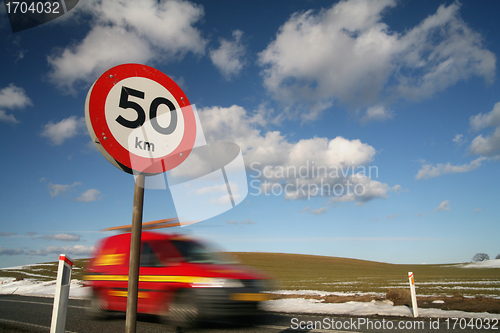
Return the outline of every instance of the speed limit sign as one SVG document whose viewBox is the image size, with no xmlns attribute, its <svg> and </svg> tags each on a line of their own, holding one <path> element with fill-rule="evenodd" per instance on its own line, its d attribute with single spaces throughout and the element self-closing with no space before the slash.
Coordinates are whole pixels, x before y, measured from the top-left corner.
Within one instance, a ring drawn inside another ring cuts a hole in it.
<svg viewBox="0 0 500 333">
<path fill-rule="evenodd" d="M 85 116 L 88 129 L 93 141 L 99 150 L 113 165 L 129 173 L 157 174 L 174 168 L 185 160 L 193 147 L 196 136 L 196 122 L 194 112 L 186 96 L 177 84 L 165 74 L 149 66 L 138 64 L 124 64 L 112 68 L 105 72 L 92 86 L 87 95 L 85 107 Z"/>
</svg>

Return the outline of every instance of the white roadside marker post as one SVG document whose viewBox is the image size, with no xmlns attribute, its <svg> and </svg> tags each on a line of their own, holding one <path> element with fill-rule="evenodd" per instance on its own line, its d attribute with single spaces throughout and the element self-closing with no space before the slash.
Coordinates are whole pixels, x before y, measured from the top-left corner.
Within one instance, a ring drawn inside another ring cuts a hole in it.
<svg viewBox="0 0 500 333">
<path fill-rule="evenodd" d="M 411 296 L 412 302 L 412 309 L 413 315 L 415 318 L 418 317 L 418 309 L 417 305 L 416 292 L 415 288 L 413 272 L 409 272 L 408 274 L 410 285 Z"/>
<path fill-rule="evenodd" d="M 66 318 L 70 285 L 73 262 L 69 257 L 62 253 L 59 257 L 59 263 L 53 309 L 50 333 L 65 333 Z"/>
</svg>

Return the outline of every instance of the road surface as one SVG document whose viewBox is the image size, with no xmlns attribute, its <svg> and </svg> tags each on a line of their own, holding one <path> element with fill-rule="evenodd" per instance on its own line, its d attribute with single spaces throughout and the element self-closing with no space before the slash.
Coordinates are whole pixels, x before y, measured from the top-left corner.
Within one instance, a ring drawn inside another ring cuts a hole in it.
<svg viewBox="0 0 500 333">
<path fill-rule="evenodd" d="M 319 315 L 283 314 L 264 314 L 257 322 L 227 321 L 216 321 L 204 323 L 199 328 L 188 331 L 193 333 L 236 332 L 247 333 L 314 332 L 415 332 L 423 333 L 450 332 L 461 332 L 465 333 L 478 332 L 500 332 L 499 322 L 494 326 L 490 321 L 489 329 L 485 329 L 486 321 L 473 321 L 472 324 L 483 323 L 483 329 L 479 330 L 470 325 L 466 327 L 465 322 L 442 319 L 419 319 L 387 317 L 331 316 Z M 49 332 L 51 322 L 53 298 L 44 298 L 9 295 L 0 295 L 0 332 Z M 85 302 L 81 300 L 70 300 L 67 315 L 66 332 L 83 333 L 125 332 L 125 314 L 113 314 L 108 320 L 90 320 L 85 313 Z M 138 316 L 137 333 L 176 332 L 173 328 L 159 321 L 155 316 Z"/>
</svg>

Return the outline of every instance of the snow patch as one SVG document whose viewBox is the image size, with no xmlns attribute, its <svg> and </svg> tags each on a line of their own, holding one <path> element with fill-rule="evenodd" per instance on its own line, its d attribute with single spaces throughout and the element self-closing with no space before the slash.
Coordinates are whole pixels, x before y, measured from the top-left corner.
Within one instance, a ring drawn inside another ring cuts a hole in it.
<svg viewBox="0 0 500 333">
<path fill-rule="evenodd" d="M 290 313 L 319 314 L 330 315 L 343 315 L 366 316 L 378 315 L 381 316 L 391 316 L 412 317 L 412 312 L 411 308 L 404 306 L 394 306 L 392 302 L 388 301 L 354 302 L 338 303 L 319 303 L 315 300 L 309 300 L 300 298 L 294 299 L 283 299 L 264 302 L 264 310 L 275 312 Z M 462 311 L 448 311 L 437 309 L 431 309 L 419 308 L 419 317 L 448 317 L 471 318 L 495 318 L 500 319 L 500 314 L 480 313 L 470 313 Z"/>
<path fill-rule="evenodd" d="M 12 278 L 0 278 L 0 281 L 3 281 L 3 284 L 0 284 L 0 294 L 13 294 L 26 296 L 55 297 L 56 280 L 43 282 L 33 279 L 24 279 L 20 281 L 16 281 Z M 83 287 L 83 282 L 79 280 L 73 279 L 70 286 L 70 298 L 85 298 L 90 296 L 90 287 Z"/>
<path fill-rule="evenodd" d="M 470 263 L 466 264 L 462 264 L 458 265 L 458 267 L 465 268 L 500 268 L 500 259 L 494 259 L 492 260 L 486 260 L 486 261 Z"/>
</svg>

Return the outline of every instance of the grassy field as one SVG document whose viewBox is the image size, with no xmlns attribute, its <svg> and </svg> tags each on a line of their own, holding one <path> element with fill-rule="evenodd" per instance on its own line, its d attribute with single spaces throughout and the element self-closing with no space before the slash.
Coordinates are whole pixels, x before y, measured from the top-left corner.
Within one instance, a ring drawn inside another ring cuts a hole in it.
<svg viewBox="0 0 500 333">
<path fill-rule="evenodd" d="M 408 272 L 414 272 L 418 295 L 456 295 L 473 296 L 477 295 L 500 296 L 500 268 L 465 269 L 455 265 L 399 265 L 344 258 L 292 254 L 264 253 L 236 253 L 240 260 L 248 265 L 267 271 L 281 281 L 281 288 L 289 290 L 317 290 L 335 292 L 384 293 L 390 288 L 409 288 Z"/>
<path fill-rule="evenodd" d="M 465 269 L 455 265 L 399 265 L 344 258 L 292 254 L 265 253 L 233 253 L 245 264 L 267 272 L 276 277 L 280 282 L 280 289 L 295 290 L 316 290 L 333 292 L 372 293 L 384 294 L 390 288 L 408 288 L 408 272 L 414 272 L 418 295 L 429 295 L 500 296 L 500 268 Z M 13 277 L 32 278 L 42 281 L 55 280 L 57 272 L 57 262 L 32 266 L 28 266 L 21 269 L 0 269 L 0 277 Z M 72 278 L 77 279 L 82 279 L 84 267 L 88 259 L 76 259 L 74 263 Z"/>
</svg>

